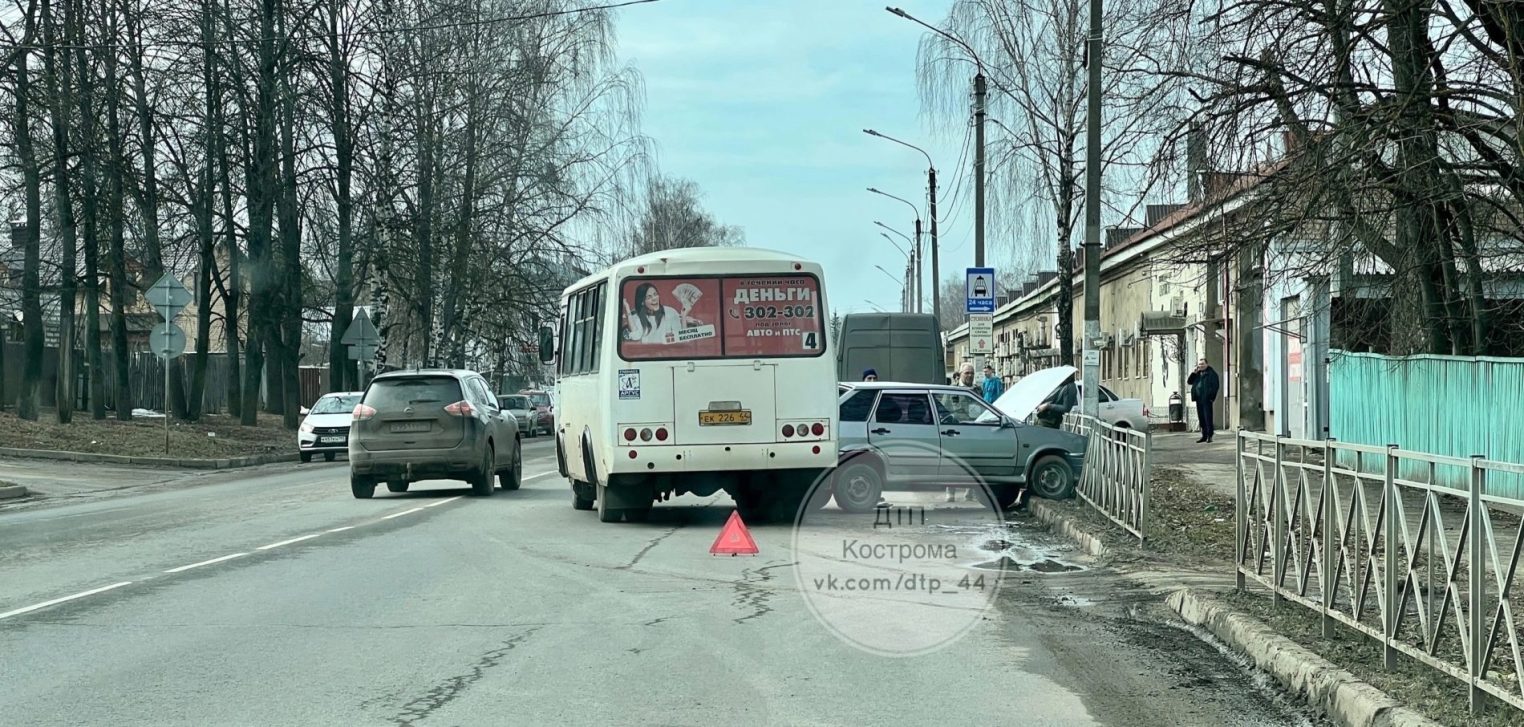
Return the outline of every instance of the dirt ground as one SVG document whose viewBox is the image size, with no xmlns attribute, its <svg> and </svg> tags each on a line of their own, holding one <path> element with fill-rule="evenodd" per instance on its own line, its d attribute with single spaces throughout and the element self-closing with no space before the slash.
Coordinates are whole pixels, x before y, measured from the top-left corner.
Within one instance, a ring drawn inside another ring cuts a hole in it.
<svg viewBox="0 0 1524 727">
<path fill-rule="evenodd" d="M 125 422 L 113 419 L 93 420 L 88 412 L 76 412 L 70 425 L 57 424 L 55 411 L 44 411 L 37 422 L 23 420 L 10 411 L 0 412 L 0 447 L 71 451 L 132 456 L 165 457 L 165 422 L 163 418 L 138 418 Z M 221 458 L 292 451 L 295 447 L 295 433 L 282 428 L 280 417 L 261 415 L 256 426 L 246 427 L 226 415 L 209 415 L 201 421 L 189 423 L 171 420 L 169 424 L 169 456 L 177 458 Z"/>
</svg>

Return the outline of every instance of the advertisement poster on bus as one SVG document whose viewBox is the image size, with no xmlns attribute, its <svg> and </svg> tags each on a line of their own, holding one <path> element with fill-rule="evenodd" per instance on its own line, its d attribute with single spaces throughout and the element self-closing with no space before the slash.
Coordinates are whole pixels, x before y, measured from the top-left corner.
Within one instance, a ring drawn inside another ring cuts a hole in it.
<svg viewBox="0 0 1524 727">
<path fill-rule="evenodd" d="M 721 356 L 721 341 L 718 331 L 721 298 L 719 280 L 712 278 L 663 278 L 659 279 L 631 279 L 623 283 L 621 293 L 621 355 L 627 359 L 692 357 L 696 359 Z"/>
<path fill-rule="evenodd" d="M 724 332 L 724 352 L 727 357 L 767 357 L 812 355 L 824 349 L 818 281 L 811 276 L 749 276 L 724 279 L 722 294 L 726 304 Z"/>
</svg>

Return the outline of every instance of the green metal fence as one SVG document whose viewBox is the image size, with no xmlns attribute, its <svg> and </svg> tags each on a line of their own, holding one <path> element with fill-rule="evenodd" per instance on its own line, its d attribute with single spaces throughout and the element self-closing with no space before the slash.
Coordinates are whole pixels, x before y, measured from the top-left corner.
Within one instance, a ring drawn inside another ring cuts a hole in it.
<svg viewBox="0 0 1524 727">
<path fill-rule="evenodd" d="M 1505 462 L 1524 463 L 1524 428 L 1518 423 L 1524 408 L 1524 359 L 1427 355 L 1396 357 L 1334 350 L 1329 368 L 1329 435 L 1337 441 L 1373 445 L 1398 444 L 1402 449 L 1463 458 L 1478 455 Z M 1399 477 L 1432 476 L 1435 483 L 1464 491 L 1468 483 L 1465 467 L 1441 467 L 1431 474 L 1403 471 Z M 1524 499 L 1524 477 L 1501 473 L 1488 482 L 1488 494 Z M 1356 462 L 1339 461 L 1342 466 L 1359 466 Z"/>
</svg>

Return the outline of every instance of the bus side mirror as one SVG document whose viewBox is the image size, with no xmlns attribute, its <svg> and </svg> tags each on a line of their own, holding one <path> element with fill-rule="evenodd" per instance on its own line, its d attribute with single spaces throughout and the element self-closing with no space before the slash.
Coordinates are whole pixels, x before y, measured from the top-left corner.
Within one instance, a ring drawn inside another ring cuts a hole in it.
<svg viewBox="0 0 1524 727">
<path fill-rule="evenodd" d="M 539 331 L 539 356 L 541 363 L 548 364 L 554 362 L 554 341 L 551 329 L 542 327 Z"/>
</svg>

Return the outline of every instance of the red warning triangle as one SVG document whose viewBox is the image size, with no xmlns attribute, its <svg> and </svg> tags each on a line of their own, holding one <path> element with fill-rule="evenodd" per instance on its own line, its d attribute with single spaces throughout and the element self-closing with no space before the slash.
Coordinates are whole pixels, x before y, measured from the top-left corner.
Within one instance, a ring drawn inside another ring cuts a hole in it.
<svg viewBox="0 0 1524 727">
<path fill-rule="evenodd" d="M 711 547 L 710 551 L 711 555 L 753 555 L 759 552 L 758 548 L 737 511 L 733 511 L 730 517 Z"/>
</svg>

